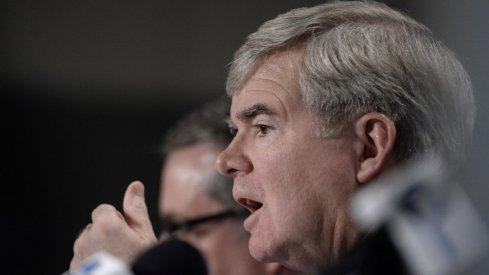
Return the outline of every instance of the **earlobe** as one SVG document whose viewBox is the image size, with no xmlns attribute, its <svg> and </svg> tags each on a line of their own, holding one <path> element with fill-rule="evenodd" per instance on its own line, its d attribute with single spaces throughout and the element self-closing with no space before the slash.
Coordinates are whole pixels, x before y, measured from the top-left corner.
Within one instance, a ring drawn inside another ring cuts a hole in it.
<svg viewBox="0 0 489 275">
<path fill-rule="evenodd" d="M 355 121 L 354 128 L 359 141 L 359 146 L 357 151 L 358 155 L 358 160 L 357 181 L 360 183 L 367 183 L 380 174 L 383 170 L 394 162 L 394 154 L 393 150 L 396 137 L 396 129 L 393 121 L 382 113 L 372 112 L 363 115 Z"/>
</svg>

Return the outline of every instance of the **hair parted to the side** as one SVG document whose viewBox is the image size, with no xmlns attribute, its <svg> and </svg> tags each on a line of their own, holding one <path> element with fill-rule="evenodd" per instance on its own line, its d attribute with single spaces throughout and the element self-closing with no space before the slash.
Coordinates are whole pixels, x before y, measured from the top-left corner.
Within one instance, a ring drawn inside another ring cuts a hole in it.
<svg viewBox="0 0 489 275">
<path fill-rule="evenodd" d="M 225 121 L 228 117 L 230 105 L 230 101 L 228 97 L 222 96 L 206 103 L 191 112 L 177 121 L 173 127 L 166 132 L 161 148 L 164 155 L 168 155 L 173 151 L 185 147 L 205 143 L 211 144 L 223 149 L 226 147 L 232 138 L 228 125 Z M 207 195 L 223 204 L 227 209 L 231 209 L 237 211 L 244 211 L 245 209 L 235 202 L 232 196 L 232 179 L 221 175 L 216 170 L 214 178 L 204 189 Z"/>
<path fill-rule="evenodd" d="M 475 116 L 475 108 L 470 80 L 464 68 L 451 51 L 433 36 L 428 28 L 400 12 L 394 10 L 383 4 L 371 1 L 346 1 L 328 3 L 308 8 L 295 9 L 266 22 L 254 33 L 249 36 L 244 44 L 236 53 L 229 72 L 226 85 L 227 92 L 231 95 L 243 85 L 257 67 L 276 51 L 291 51 L 300 49 L 304 52 L 300 72 L 300 84 L 305 104 L 315 112 L 321 125 L 319 129 L 323 136 L 333 136 L 341 133 L 342 128 L 366 112 L 382 112 L 395 123 L 397 131 L 395 151 L 400 162 L 416 154 L 434 152 L 452 163 L 458 159 L 463 159 L 466 147 L 470 142 Z"/>
</svg>

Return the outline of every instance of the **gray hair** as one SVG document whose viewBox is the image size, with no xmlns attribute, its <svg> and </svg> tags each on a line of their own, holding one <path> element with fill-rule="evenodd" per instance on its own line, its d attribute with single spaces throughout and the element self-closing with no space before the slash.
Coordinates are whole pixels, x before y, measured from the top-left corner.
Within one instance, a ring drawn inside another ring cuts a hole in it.
<svg viewBox="0 0 489 275">
<path fill-rule="evenodd" d="M 475 116 L 475 108 L 470 80 L 462 65 L 448 48 L 434 38 L 429 29 L 411 18 L 380 3 L 369 1 L 352 1 L 348 2 L 332 2 L 309 8 L 299 8 L 281 15 L 265 23 L 254 33 L 249 36 L 244 44 L 236 53 L 229 72 L 226 85 L 227 92 L 230 96 L 243 85 L 257 67 L 275 52 L 300 49 L 304 51 L 300 71 L 300 83 L 303 99 L 307 107 L 316 113 L 322 125 L 320 129 L 322 136 L 339 135 L 346 125 L 367 112 L 381 112 L 395 123 L 397 134 L 394 150 L 400 162 L 416 154 L 434 152 L 450 162 L 465 157 L 466 145 L 470 142 Z"/>
<path fill-rule="evenodd" d="M 170 129 L 166 133 L 163 139 L 162 150 L 163 154 L 167 155 L 173 151 L 181 148 L 202 143 L 209 143 L 223 149 L 226 147 L 232 138 L 228 126 L 225 121 L 228 116 L 230 103 L 228 97 L 219 97 L 197 108 L 182 118 Z M 221 175 L 216 170 L 214 177 L 211 183 L 206 186 L 204 190 L 208 196 L 223 204 L 228 209 L 239 211 L 244 211 L 245 209 L 237 204 L 232 197 L 232 179 Z"/>
</svg>

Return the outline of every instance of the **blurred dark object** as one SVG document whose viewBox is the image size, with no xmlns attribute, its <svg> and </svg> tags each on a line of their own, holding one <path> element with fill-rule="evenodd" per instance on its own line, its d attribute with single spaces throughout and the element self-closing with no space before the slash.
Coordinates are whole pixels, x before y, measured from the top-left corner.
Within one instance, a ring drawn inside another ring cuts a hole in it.
<svg viewBox="0 0 489 275">
<path fill-rule="evenodd" d="M 460 274 L 474 268 L 489 250 L 488 232 L 486 226 L 469 199 L 454 179 L 453 171 L 449 170 L 444 162 L 432 153 L 415 158 L 389 172 L 360 190 L 352 200 L 352 217 L 362 231 L 371 233 L 338 263 L 340 269 L 350 263 L 351 269 L 343 273 L 325 273 L 328 274 L 396 274 L 437 275 Z"/>
<path fill-rule="evenodd" d="M 187 275 L 207 275 L 207 268 L 204 260 L 199 251 L 186 242 L 175 239 L 171 239 L 155 246 L 144 253 L 136 260 L 132 268 L 135 275 L 155 275 L 159 274 L 172 275 L 186 274 Z"/>
<path fill-rule="evenodd" d="M 397 249 L 392 242 L 386 228 L 383 227 L 374 233 L 372 233 L 362 239 L 350 250 L 342 255 L 335 264 L 321 273 L 323 275 L 379 275 L 383 274 L 404 275 L 408 274 L 405 264 Z"/>
</svg>

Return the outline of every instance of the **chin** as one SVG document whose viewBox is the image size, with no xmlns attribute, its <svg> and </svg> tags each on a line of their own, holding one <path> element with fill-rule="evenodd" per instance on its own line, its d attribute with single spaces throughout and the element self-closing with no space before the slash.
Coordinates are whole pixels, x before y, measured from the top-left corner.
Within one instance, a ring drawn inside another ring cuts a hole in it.
<svg viewBox="0 0 489 275">
<path fill-rule="evenodd" d="M 257 260 L 264 263 L 271 262 L 275 262 L 277 261 L 272 251 L 271 246 L 270 239 L 266 240 L 256 238 L 252 235 L 250 238 L 249 243 L 249 250 L 252 257 Z"/>
<path fill-rule="evenodd" d="M 249 241 L 249 250 L 252 257 L 258 261 L 265 263 L 279 263 L 284 266 L 290 268 L 294 269 L 294 267 L 288 265 L 289 257 L 287 250 L 281 243 L 271 237 L 266 236 L 262 236 L 252 235 Z"/>
</svg>

